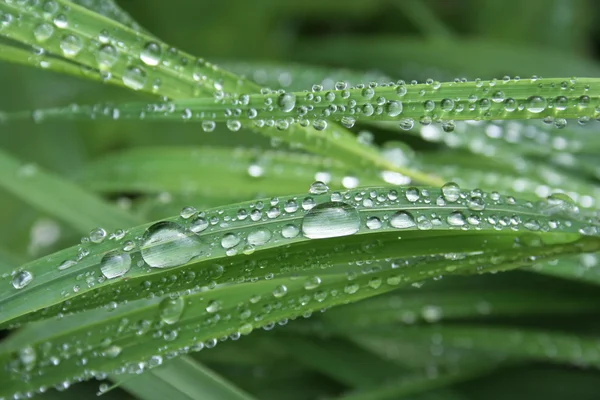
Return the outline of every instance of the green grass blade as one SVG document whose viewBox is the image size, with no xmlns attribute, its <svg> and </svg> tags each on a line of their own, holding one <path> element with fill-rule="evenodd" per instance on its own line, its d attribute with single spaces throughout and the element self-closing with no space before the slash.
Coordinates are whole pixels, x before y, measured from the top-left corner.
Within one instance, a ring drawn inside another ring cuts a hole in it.
<svg viewBox="0 0 600 400">
<path fill-rule="evenodd" d="M 445 131 L 454 131 L 454 125 L 451 121 L 466 120 L 559 119 L 579 119 L 585 122 L 598 117 L 596 109 L 600 103 L 600 78 L 553 78 L 540 79 L 430 83 L 407 85 L 403 83 L 376 87 L 362 86 L 340 90 L 324 91 L 319 88 L 309 93 L 280 91 L 219 100 L 212 98 L 182 99 L 164 103 L 131 103 L 116 105 L 105 105 L 116 110 L 119 119 L 146 120 L 166 120 L 210 123 L 227 121 L 228 128 L 236 132 L 242 126 L 269 126 L 274 123 L 283 132 L 291 127 L 312 124 L 316 134 L 327 127 L 327 120 L 340 121 L 347 125 L 368 121 L 398 121 L 409 130 L 417 122 L 448 121 L 444 126 Z M 113 114 L 105 114 L 106 106 L 83 106 L 35 111 L 38 121 L 54 119 L 115 119 Z M 31 114 L 25 112 L 8 115 L 14 118 L 27 117 Z"/>
<path fill-rule="evenodd" d="M 567 201 L 561 199 L 533 204 L 482 192 L 461 192 L 457 186 L 451 185 L 443 189 L 389 188 L 356 189 L 341 193 L 287 196 L 259 202 L 244 203 L 209 210 L 194 218 L 174 217 L 160 223 L 132 228 L 112 240 L 97 239 L 29 263 L 15 270 L 16 278 L 27 275 L 35 277 L 23 288 L 16 290 L 7 283 L 0 291 L 0 304 L 5 309 L 0 322 L 6 322 L 53 305 L 37 317 L 94 307 L 111 302 L 138 298 L 141 285 L 163 290 L 175 291 L 238 279 L 243 265 L 256 257 L 270 266 L 250 274 L 245 279 L 264 277 L 267 272 L 280 273 L 288 270 L 281 262 L 276 261 L 277 248 L 285 245 L 289 252 L 297 250 L 298 263 L 293 269 L 306 263 L 306 249 L 321 250 L 333 260 L 350 260 L 355 257 L 347 253 L 329 253 L 339 244 L 363 246 L 378 238 L 381 242 L 380 257 L 387 251 L 390 257 L 429 255 L 433 247 L 418 243 L 419 238 L 440 236 L 439 249 L 450 249 L 444 235 L 454 235 L 454 245 L 458 245 L 462 237 L 469 241 L 464 251 L 468 253 L 495 243 L 498 249 L 515 248 L 515 238 L 524 235 L 522 240 L 526 247 L 515 251 L 515 258 L 523 251 L 545 254 L 544 244 L 576 241 L 581 234 L 598 235 L 597 223 L 584 214 L 575 214 Z M 329 213 L 329 207 L 342 207 L 342 224 L 340 233 L 327 231 L 312 231 L 310 224 L 320 208 Z M 101 267 L 115 262 L 123 273 L 110 280 L 101 272 Z M 151 238 L 162 233 L 163 224 L 166 229 L 165 242 L 156 254 L 152 251 Z M 404 241 L 412 237 L 416 242 L 411 249 L 394 247 L 399 227 Z M 164 280 L 165 276 L 171 276 L 174 269 L 188 277 L 171 283 Z M 595 251 L 594 236 L 589 236 L 589 246 L 584 244 L 578 252 Z M 72 260 L 68 269 L 59 268 L 65 260 Z M 575 251 L 575 247 L 565 244 L 565 252 Z M 163 260 L 161 251 L 172 252 Z M 470 229 L 475 240 L 466 239 Z M 215 275 L 215 263 L 219 263 L 219 273 Z M 334 236 L 358 233 L 338 239 Z M 180 268 L 191 261 L 190 269 Z M 80 276 L 88 276 L 84 283 L 80 281 Z M 319 237 L 331 238 L 327 240 L 312 240 Z M 149 262 L 155 268 L 149 268 L 143 261 Z M 358 257 L 370 258 L 368 253 Z M 193 210 L 185 216 L 194 216 Z M 389 247 L 382 245 L 387 239 Z M 71 306 L 65 308 L 66 299 Z"/>
<path fill-rule="evenodd" d="M 165 362 L 162 366 L 148 370 L 145 374 L 131 376 L 130 378 L 116 375 L 116 381 L 124 380 L 118 385 L 142 400 L 159 400 L 170 399 L 193 400 L 211 399 L 220 400 L 250 400 L 254 398 L 243 392 L 206 367 L 195 361 L 191 357 L 183 356 Z"/>
<path fill-rule="evenodd" d="M 15 159 L 6 153 L 0 152 L 0 186 L 41 211 L 46 212 L 58 218 L 80 232 L 87 232 L 100 225 L 110 230 L 132 226 L 139 222 L 124 211 L 120 210 L 82 189 L 77 185 L 45 171 L 33 164 L 25 164 Z"/>
<path fill-rule="evenodd" d="M 119 7 L 117 3 L 113 0 L 70 0 L 71 2 L 91 10 L 108 18 L 116 21 L 136 31 L 140 31 L 141 29 L 139 25 L 129 14 Z"/>
<path fill-rule="evenodd" d="M 453 34 L 437 16 L 429 6 L 425 2 L 418 0 L 402 0 L 393 2 L 394 6 L 403 12 L 418 29 L 425 35 L 432 39 L 452 39 Z"/>
<path fill-rule="evenodd" d="M 215 93 L 259 93 L 260 87 L 252 82 L 239 77 L 202 60 L 178 51 L 148 36 L 64 0 L 57 0 L 57 4 L 70 5 L 50 13 L 41 12 L 35 7 L 26 7 L 20 4 L 0 4 L 0 10 L 11 16 L 10 20 L 19 16 L 20 24 L 9 24 L 1 33 L 15 40 L 32 45 L 40 45 L 32 33 L 40 25 L 52 23 L 56 16 L 68 23 L 61 23 L 64 35 L 52 35 L 40 43 L 53 54 L 61 54 L 91 68 L 100 68 L 102 76 L 119 78 L 129 88 L 174 98 L 186 98 Z M 343 127 L 332 124 L 321 132 L 295 125 L 283 132 L 275 128 L 263 127 L 259 132 L 291 143 L 319 154 L 338 159 L 351 165 L 359 162 L 361 168 L 396 171 L 425 184 L 442 185 L 443 181 L 408 168 L 399 169 L 394 164 L 382 159 L 375 149 L 358 145 L 351 134 Z M 119 43 L 128 44 L 123 48 L 114 47 Z M 111 32 L 107 36 L 102 32 Z"/>
<path fill-rule="evenodd" d="M 302 191 L 316 180 L 326 181 L 332 188 L 350 187 L 356 185 L 376 185 L 380 179 L 367 175 L 363 176 L 363 171 L 354 171 L 336 161 L 311 155 L 281 151 L 235 148 L 201 147 L 151 147 L 130 150 L 110 155 L 88 165 L 79 177 L 81 184 L 92 190 L 107 193 L 157 193 L 166 192 L 198 195 L 203 198 L 229 196 L 234 199 L 252 198 L 258 194 L 267 195 L 277 195 Z"/>
</svg>

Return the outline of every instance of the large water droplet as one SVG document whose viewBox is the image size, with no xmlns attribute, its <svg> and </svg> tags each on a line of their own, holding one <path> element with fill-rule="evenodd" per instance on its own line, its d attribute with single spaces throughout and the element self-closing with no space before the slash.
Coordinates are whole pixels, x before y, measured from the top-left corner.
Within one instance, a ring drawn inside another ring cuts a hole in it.
<svg viewBox="0 0 600 400">
<path fill-rule="evenodd" d="M 314 195 L 327 193 L 329 189 L 329 188 L 324 182 L 320 181 L 316 181 L 311 184 L 311 185 L 309 189 L 309 193 Z"/>
<path fill-rule="evenodd" d="M 105 255 L 102 259 L 100 263 L 101 269 L 102 274 L 108 279 L 116 278 L 125 274 L 131 267 L 131 256 L 127 253 L 112 252 Z"/>
<path fill-rule="evenodd" d="M 357 210 L 352 206 L 343 202 L 326 202 L 313 207 L 304 217 L 302 225 L 302 232 L 304 236 L 313 239 L 347 236 L 355 233 L 359 230 L 360 224 L 360 218 Z"/>
<path fill-rule="evenodd" d="M 269 230 L 264 228 L 261 228 L 249 233 L 247 239 L 248 244 L 254 245 L 255 246 L 259 245 L 263 245 L 268 242 L 271 238 L 272 234 Z"/>
<path fill-rule="evenodd" d="M 292 93 L 285 93 L 281 95 L 280 95 L 277 101 L 277 103 L 282 112 L 289 112 L 293 110 L 295 106 L 296 102 L 296 96 Z"/>
<path fill-rule="evenodd" d="M 165 298 L 159 305 L 159 309 L 160 317 L 163 322 L 167 324 L 173 324 L 179 321 L 184 310 L 185 306 L 185 300 L 181 297 L 175 298 L 177 299 Z"/>
<path fill-rule="evenodd" d="M 459 185 L 453 182 L 450 182 L 441 187 L 443 198 L 448 202 L 455 202 L 459 199 L 460 193 L 460 189 Z"/>
<path fill-rule="evenodd" d="M 17 289 L 21 289 L 25 287 L 29 284 L 30 284 L 33 279 L 33 275 L 28 271 L 24 270 L 19 272 L 13 277 L 13 278 L 11 282 L 14 288 Z"/>
<path fill-rule="evenodd" d="M 173 222 L 163 221 L 150 226 L 143 235 L 141 250 L 141 255 L 144 260 L 150 267 L 159 268 L 166 268 L 185 264 L 193 258 L 202 254 L 202 248 L 200 239 L 193 233 L 186 230 L 180 225 Z"/>
<path fill-rule="evenodd" d="M 526 101 L 526 107 L 529 112 L 534 113 L 540 113 L 545 110 L 547 104 L 546 100 L 539 96 L 530 96 Z"/>
<path fill-rule="evenodd" d="M 33 31 L 35 39 L 39 42 L 43 42 L 50 38 L 54 32 L 54 28 L 51 24 L 47 23 L 43 23 L 35 27 L 34 31 Z"/>
<path fill-rule="evenodd" d="M 394 213 L 390 219 L 390 225 L 395 228 L 401 229 L 405 229 L 410 228 L 416 226 L 415 220 L 412 215 L 406 212 L 402 211 L 397 211 L 399 212 Z"/>
</svg>

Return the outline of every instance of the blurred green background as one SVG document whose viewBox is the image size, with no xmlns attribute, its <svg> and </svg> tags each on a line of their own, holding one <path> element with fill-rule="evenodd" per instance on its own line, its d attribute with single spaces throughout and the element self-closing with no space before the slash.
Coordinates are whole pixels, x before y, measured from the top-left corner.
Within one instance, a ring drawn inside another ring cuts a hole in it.
<svg viewBox="0 0 600 400">
<path fill-rule="evenodd" d="M 205 59 L 229 66 L 235 71 L 247 71 L 249 77 L 260 81 L 262 75 L 243 62 L 285 66 L 290 63 L 325 66 L 370 72 L 396 79 L 413 80 L 467 78 L 501 78 L 505 75 L 527 77 L 600 76 L 600 64 L 597 59 L 600 46 L 600 1 L 591 0 L 205 0 L 122 0 L 118 3 L 145 28 L 171 45 Z M 270 147 L 268 139 L 248 131 L 230 132 L 221 127 L 210 133 L 203 132 L 198 125 L 175 123 L 117 122 L 53 122 L 40 125 L 25 121 L 0 126 L 0 147 L 29 166 L 36 165 L 76 181 L 85 164 L 118 150 L 142 146 L 173 145 L 193 146 L 208 145 Z M 72 103 L 91 103 L 142 98 L 129 91 L 26 67 L 0 63 L 0 109 L 9 111 L 66 105 Z M 0 189 L 0 217 L 5 226 L 0 232 L 1 256 L 14 265 L 44 255 L 77 242 L 81 234 L 37 211 L 14 196 Z M 562 381 L 552 384 L 555 375 L 571 385 L 568 394 L 575 399 L 595 399 L 600 376 L 597 372 L 570 373 L 561 368 L 547 366 L 532 372 L 525 368 L 507 370 L 500 377 L 482 378 L 464 388 L 476 399 L 479 386 L 486 389 L 486 399 L 506 398 L 493 394 L 510 385 L 520 386 L 524 398 L 562 398 Z M 284 386 L 290 377 L 277 375 L 277 369 L 270 365 L 258 368 L 241 365 L 238 378 L 249 386 L 264 386 L 265 377 L 277 377 Z M 252 358 L 252 344 L 265 349 L 265 333 L 258 333 L 244 340 L 243 346 L 230 345 L 230 350 Z M 431 145 L 411 136 L 411 144 L 419 149 Z M 291 83 L 285 74 L 278 79 L 284 88 Z M 119 204 L 128 204 L 128 197 L 122 197 Z M 214 353 L 216 370 L 220 353 Z"/>
</svg>

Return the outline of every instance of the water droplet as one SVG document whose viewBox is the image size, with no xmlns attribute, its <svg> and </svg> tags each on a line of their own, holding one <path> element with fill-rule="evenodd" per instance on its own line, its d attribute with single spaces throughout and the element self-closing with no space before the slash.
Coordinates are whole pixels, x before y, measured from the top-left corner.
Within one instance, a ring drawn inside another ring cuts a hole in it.
<svg viewBox="0 0 600 400">
<path fill-rule="evenodd" d="M 466 225 L 466 221 L 465 217 L 461 212 L 457 211 L 448 215 L 447 220 L 448 224 L 452 226 L 462 226 Z"/>
<path fill-rule="evenodd" d="M 154 66 L 158 65 L 161 60 L 162 56 L 162 51 L 160 45 L 155 42 L 148 42 L 140 53 L 140 57 L 141 61 L 150 66 Z"/>
<path fill-rule="evenodd" d="M 534 113 L 540 113 L 545 110 L 546 106 L 547 105 L 546 100 L 539 96 L 530 96 L 526 101 L 526 107 L 529 112 Z"/>
<path fill-rule="evenodd" d="M 263 245 L 271 239 L 272 235 L 268 229 L 264 228 L 261 228 L 249 233 L 247 239 L 248 244 L 256 246 Z"/>
<path fill-rule="evenodd" d="M 393 117 L 397 116 L 401 114 L 403 110 L 403 106 L 401 102 L 399 101 L 390 101 L 386 104 L 385 109 L 385 111 L 389 117 Z"/>
<path fill-rule="evenodd" d="M 39 42 L 43 42 L 50 38 L 52 35 L 54 31 L 54 27 L 51 25 L 47 23 L 43 23 L 35 27 L 33 32 L 34 34 L 35 39 Z"/>
<path fill-rule="evenodd" d="M 390 219 L 390 225 L 395 228 L 401 229 L 405 229 L 417 226 L 416 225 L 415 221 L 412 215 L 406 212 L 402 211 L 397 211 L 399 212 L 394 213 Z"/>
<path fill-rule="evenodd" d="M 123 275 L 128 272 L 131 267 L 131 256 L 127 253 L 112 252 L 105 255 L 102 259 L 100 263 L 101 271 L 104 276 L 108 279 L 116 278 Z"/>
<path fill-rule="evenodd" d="M 144 70 L 138 67 L 134 66 L 130 66 L 125 69 L 122 78 L 124 85 L 134 90 L 139 90 L 143 88 L 146 83 L 147 78 Z"/>
<path fill-rule="evenodd" d="M 413 187 L 407 189 L 405 194 L 407 201 L 413 203 L 419 200 L 420 196 L 420 193 L 418 189 Z"/>
<path fill-rule="evenodd" d="M 317 288 L 320 285 L 322 281 L 321 280 L 318 276 L 314 276 L 309 278 L 305 281 L 304 288 L 307 290 L 313 290 Z"/>
<path fill-rule="evenodd" d="M 282 112 L 289 112 L 293 110 L 296 104 L 296 96 L 292 93 L 284 93 L 279 96 L 277 103 Z"/>
<path fill-rule="evenodd" d="M 181 297 L 175 298 L 177 299 L 166 298 L 161 301 L 159 305 L 159 309 L 160 319 L 165 323 L 170 325 L 175 323 L 179 321 L 183 313 L 185 306 L 185 300 Z"/>
<path fill-rule="evenodd" d="M 27 270 L 23 270 L 23 271 L 18 272 L 13 278 L 11 282 L 13 287 L 16 289 L 21 289 L 25 287 L 31 283 L 33 279 L 33 275 L 28 271 Z"/>
<path fill-rule="evenodd" d="M 324 183 L 320 181 L 316 181 L 311 184 L 311 185 L 309 189 L 309 193 L 315 195 L 327 193 L 329 191 L 329 187 Z"/>
<path fill-rule="evenodd" d="M 292 224 L 287 224 L 289 225 L 285 225 L 282 229 L 282 236 L 285 238 L 293 238 L 297 236 L 298 235 L 300 231 L 298 227 Z"/>
<path fill-rule="evenodd" d="M 89 236 L 89 240 L 94 243 L 102 243 L 105 239 L 107 235 L 107 232 L 102 228 L 95 228 L 90 232 Z"/>
<path fill-rule="evenodd" d="M 377 229 L 381 228 L 382 224 L 381 220 L 379 218 L 375 217 L 369 217 L 368 219 L 367 217 L 366 226 L 370 229 Z"/>
<path fill-rule="evenodd" d="M 60 47 L 65 57 L 73 57 L 77 55 L 81 51 L 83 47 L 83 42 L 79 37 L 69 34 L 62 39 L 60 43 Z"/>
<path fill-rule="evenodd" d="M 460 189 L 459 185 L 453 182 L 449 182 L 442 187 L 442 194 L 445 200 L 450 203 L 455 202 L 459 199 L 460 193 Z"/>
<path fill-rule="evenodd" d="M 239 244 L 240 240 L 239 235 L 238 237 L 235 233 L 231 233 L 231 232 L 224 235 L 221 241 L 221 246 L 225 249 L 229 249 L 234 247 Z"/>
<path fill-rule="evenodd" d="M 284 285 L 278 285 L 273 291 L 273 296 L 277 298 L 280 298 L 286 295 L 288 291 L 287 287 Z"/>
<path fill-rule="evenodd" d="M 399 121 L 399 127 L 403 130 L 411 130 L 414 126 L 414 120 L 411 118 L 404 118 Z"/>
<path fill-rule="evenodd" d="M 193 207 L 187 206 L 182 209 L 180 213 L 180 217 L 184 219 L 188 219 L 194 216 L 197 212 L 197 210 Z"/>
<path fill-rule="evenodd" d="M 477 211 L 483 211 L 485 208 L 485 202 L 483 198 L 478 196 L 474 196 L 469 198 L 467 202 L 467 206 L 470 210 Z"/>
<path fill-rule="evenodd" d="M 166 268 L 181 265 L 202 254 L 201 247 L 201 241 L 194 233 L 186 231 L 182 226 L 173 222 L 163 221 L 154 224 L 147 229 L 143 235 L 141 249 L 141 255 L 144 260 L 150 267 L 159 268 Z"/>
<path fill-rule="evenodd" d="M 217 300 L 210 300 L 206 308 L 206 311 L 209 313 L 214 313 L 218 312 L 221 308 L 221 302 Z"/>
<path fill-rule="evenodd" d="M 345 236 L 358 232 L 360 225 L 360 218 L 357 210 L 352 206 L 343 202 L 325 202 L 314 207 L 304 216 L 302 226 L 302 232 L 305 237 L 315 239 Z"/>
<path fill-rule="evenodd" d="M 201 217 L 198 217 L 191 221 L 190 226 L 190 230 L 195 233 L 198 233 L 203 231 L 208 228 L 209 224 L 207 220 L 206 219 Z"/>
<path fill-rule="evenodd" d="M 107 69 L 113 66 L 118 60 L 118 51 L 113 45 L 105 44 L 100 47 L 96 53 L 96 59 L 98 63 L 101 70 Z"/>
</svg>

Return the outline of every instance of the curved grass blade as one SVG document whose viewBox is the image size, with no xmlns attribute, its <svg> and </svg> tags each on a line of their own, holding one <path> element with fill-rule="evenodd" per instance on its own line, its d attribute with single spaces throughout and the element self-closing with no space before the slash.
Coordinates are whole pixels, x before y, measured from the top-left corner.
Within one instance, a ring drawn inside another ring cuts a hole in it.
<svg viewBox="0 0 600 400">
<path fill-rule="evenodd" d="M 140 90 L 172 98 L 188 98 L 203 94 L 221 96 L 225 94 L 259 93 L 260 87 L 250 81 L 242 79 L 203 60 L 193 57 L 157 41 L 141 32 L 133 30 L 65 0 L 57 0 L 54 4 L 62 5 L 48 12 L 37 6 L 27 7 L 19 3 L 0 4 L 0 12 L 6 13 L 8 22 L 1 33 L 15 40 L 32 45 L 42 45 L 53 54 L 61 54 L 91 68 L 100 68 L 104 77 L 115 77 L 122 80 L 123 84 L 134 90 Z M 320 132 L 294 124 L 284 132 L 269 125 L 257 130 L 261 133 L 280 139 L 322 155 L 338 159 L 351 165 L 359 162 L 361 168 L 399 172 L 424 184 L 441 185 L 443 181 L 408 168 L 400 169 L 380 156 L 376 150 L 357 145 L 352 134 L 343 127 L 332 124 Z M 53 23 L 57 19 L 64 35 L 51 35 L 39 43 L 32 33 L 37 27 Z M 19 25 L 12 23 L 18 16 Z"/>
<path fill-rule="evenodd" d="M 394 6 L 403 12 L 420 31 L 431 39 L 446 40 L 453 38 L 453 34 L 444 23 L 437 17 L 433 11 L 425 2 L 412 0 L 406 1 L 397 1 L 393 3 Z"/>
<path fill-rule="evenodd" d="M 289 52 L 290 57 L 299 61 L 308 59 L 317 64 L 339 65 L 342 61 L 346 67 L 365 69 L 376 67 L 383 72 L 401 78 L 408 77 L 422 79 L 450 79 L 455 75 L 466 76 L 471 79 L 489 77 L 501 78 L 506 75 L 519 75 L 523 77 L 538 76 L 599 76 L 600 66 L 592 60 L 574 55 L 566 57 L 564 52 L 546 48 L 527 45 L 511 44 L 479 38 L 461 38 L 457 40 L 435 41 L 416 38 L 399 38 L 395 36 L 381 36 L 361 37 L 355 36 L 334 36 L 313 41 L 305 41 Z"/>
<path fill-rule="evenodd" d="M 84 66 L 63 59 L 50 56 L 43 54 L 36 54 L 30 49 L 25 49 L 5 44 L 0 44 L 0 60 L 47 70 L 77 77 L 81 77 L 97 81 L 101 81 L 100 76 L 94 71 Z M 108 78 L 112 83 L 116 83 L 112 78 Z"/>
<path fill-rule="evenodd" d="M 108 18 L 116 21 L 130 28 L 135 31 L 141 31 L 141 27 L 139 25 L 129 14 L 119 7 L 117 3 L 113 0 L 70 0 L 71 2 L 91 10 Z"/>
<path fill-rule="evenodd" d="M 115 229 L 125 227 L 140 223 L 124 211 L 118 209 L 82 189 L 76 185 L 52 174 L 44 171 L 32 164 L 23 164 L 6 153 L 0 152 L 0 186 L 22 199 L 36 208 L 60 219 L 80 232 L 88 232 L 100 223 L 107 229 Z"/>
<path fill-rule="evenodd" d="M 117 375 L 117 380 L 124 380 L 118 385 L 141 400 L 161 400 L 166 399 L 199 400 L 203 399 L 244 400 L 250 400 L 254 398 L 240 390 L 209 369 L 187 356 L 183 356 L 167 361 L 159 367 L 151 369 L 142 374 L 128 378 Z"/>
<path fill-rule="evenodd" d="M 578 251 L 583 243 L 552 245 L 545 249 L 536 247 L 525 250 L 508 248 L 502 252 L 479 253 L 457 260 L 441 257 L 406 266 L 399 271 L 394 265 L 371 263 L 368 268 L 349 282 L 347 261 L 340 265 L 342 273 L 321 274 L 316 288 L 313 283 L 315 272 L 308 271 L 291 278 L 284 277 L 231 285 L 221 285 L 211 290 L 202 290 L 180 297 L 171 297 L 132 301 L 114 308 L 92 310 L 59 319 L 30 324 L 0 344 L 0 364 L 7 373 L 1 376 L 0 395 L 10 395 L 39 391 L 41 387 L 101 377 L 107 374 L 139 373 L 163 363 L 164 359 L 213 346 L 230 335 L 234 339 L 260 327 L 271 329 L 277 324 L 285 324 L 290 319 L 310 316 L 311 312 L 337 305 L 355 301 L 393 290 L 401 284 L 409 284 L 452 272 L 478 272 L 503 270 L 531 264 L 533 258 L 556 257 L 558 252 Z M 79 364 L 85 358 L 86 368 L 82 369 Z"/>
<path fill-rule="evenodd" d="M 316 131 L 325 130 L 328 120 L 339 121 L 348 126 L 353 126 L 356 122 L 373 121 L 399 121 L 405 129 L 411 129 L 417 121 L 427 124 L 433 121 L 446 121 L 443 126 L 446 131 L 454 130 L 454 121 L 460 120 L 565 119 L 595 119 L 600 116 L 596 110 L 600 103 L 600 78 L 563 78 L 541 79 L 524 80 L 435 82 L 411 85 L 401 83 L 374 87 L 361 85 L 348 89 L 324 91 L 319 88 L 308 93 L 279 91 L 262 94 L 243 95 L 239 98 L 206 98 L 184 99 L 160 103 L 130 103 L 118 105 L 84 106 L 43 110 L 36 110 L 40 120 L 51 119 L 114 119 L 113 114 L 108 117 L 104 111 L 107 106 L 117 111 L 119 119 L 192 121 L 205 123 L 226 122 L 229 129 L 238 130 L 242 126 L 268 127 L 274 124 L 281 132 L 294 126 L 307 126 L 311 124 Z M 29 112 L 9 114 L 12 118 L 29 117 Z"/>
<path fill-rule="evenodd" d="M 515 250 L 515 257 L 522 251 L 545 252 L 544 244 L 565 243 L 565 253 L 595 251 L 594 237 L 581 247 L 566 244 L 584 235 L 598 235 L 597 222 L 584 214 L 577 214 L 570 204 L 561 198 L 553 198 L 551 203 L 518 202 L 512 198 L 478 191 L 464 193 L 454 184 L 441 189 L 391 188 L 356 189 L 341 193 L 289 196 L 213 209 L 198 215 L 194 209 L 187 210 L 180 216 L 130 229 L 112 240 L 97 240 L 67 249 L 27 264 L 16 270 L 12 286 L 7 281 L 0 290 L 0 304 L 4 310 L 0 322 L 4 323 L 35 312 L 34 319 L 140 297 L 140 284 L 153 292 L 176 291 L 216 283 L 264 278 L 270 274 L 278 274 L 353 260 L 374 258 L 368 251 L 355 255 L 345 252 L 331 252 L 339 245 L 378 250 L 378 257 L 427 256 L 435 248 L 433 240 L 439 237 L 438 252 L 443 252 L 462 245 L 465 253 L 483 251 L 494 244 L 498 250 L 525 245 L 522 250 Z M 401 240 L 415 240 L 410 248 L 397 247 L 398 232 L 402 232 Z M 289 253 L 285 261 L 280 260 L 276 249 L 283 245 Z M 262 269 L 247 268 L 248 264 L 265 263 Z M 173 280 L 165 278 L 175 272 L 181 275 Z M 454 237 L 452 243 L 445 240 L 448 235 Z M 25 278 L 26 284 L 21 286 L 20 278 Z M 426 237 L 431 243 L 419 242 Z"/>
<path fill-rule="evenodd" d="M 343 164 L 336 161 L 312 155 L 282 151 L 237 148 L 199 147 L 158 147 L 133 149 L 110 155 L 88 165 L 81 174 L 79 180 L 84 186 L 92 190 L 107 193 L 159 193 L 164 192 L 211 197 L 251 198 L 259 194 L 263 196 L 300 192 L 316 180 L 323 181 L 334 188 L 338 188 L 377 184 L 380 180 L 372 177 L 357 175 L 363 171 L 353 171 Z"/>
<path fill-rule="evenodd" d="M 542 330 L 537 330 L 529 328 L 511 327 L 441 325 L 437 326 L 424 326 L 404 327 L 400 329 L 379 326 L 376 330 L 369 331 L 369 327 L 356 335 L 359 340 L 374 350 L 378 348 L 378 352 L 385 351 L 391 356 L 398 354 L 395 350 L 395 344 L 403 341 L 428 343 L 445 347 L 488 352 L 492 354 L 498 354 L 511 360 L 532 360 L 600 368 L 600 347 L 597 337 Z"/>
</svg>

